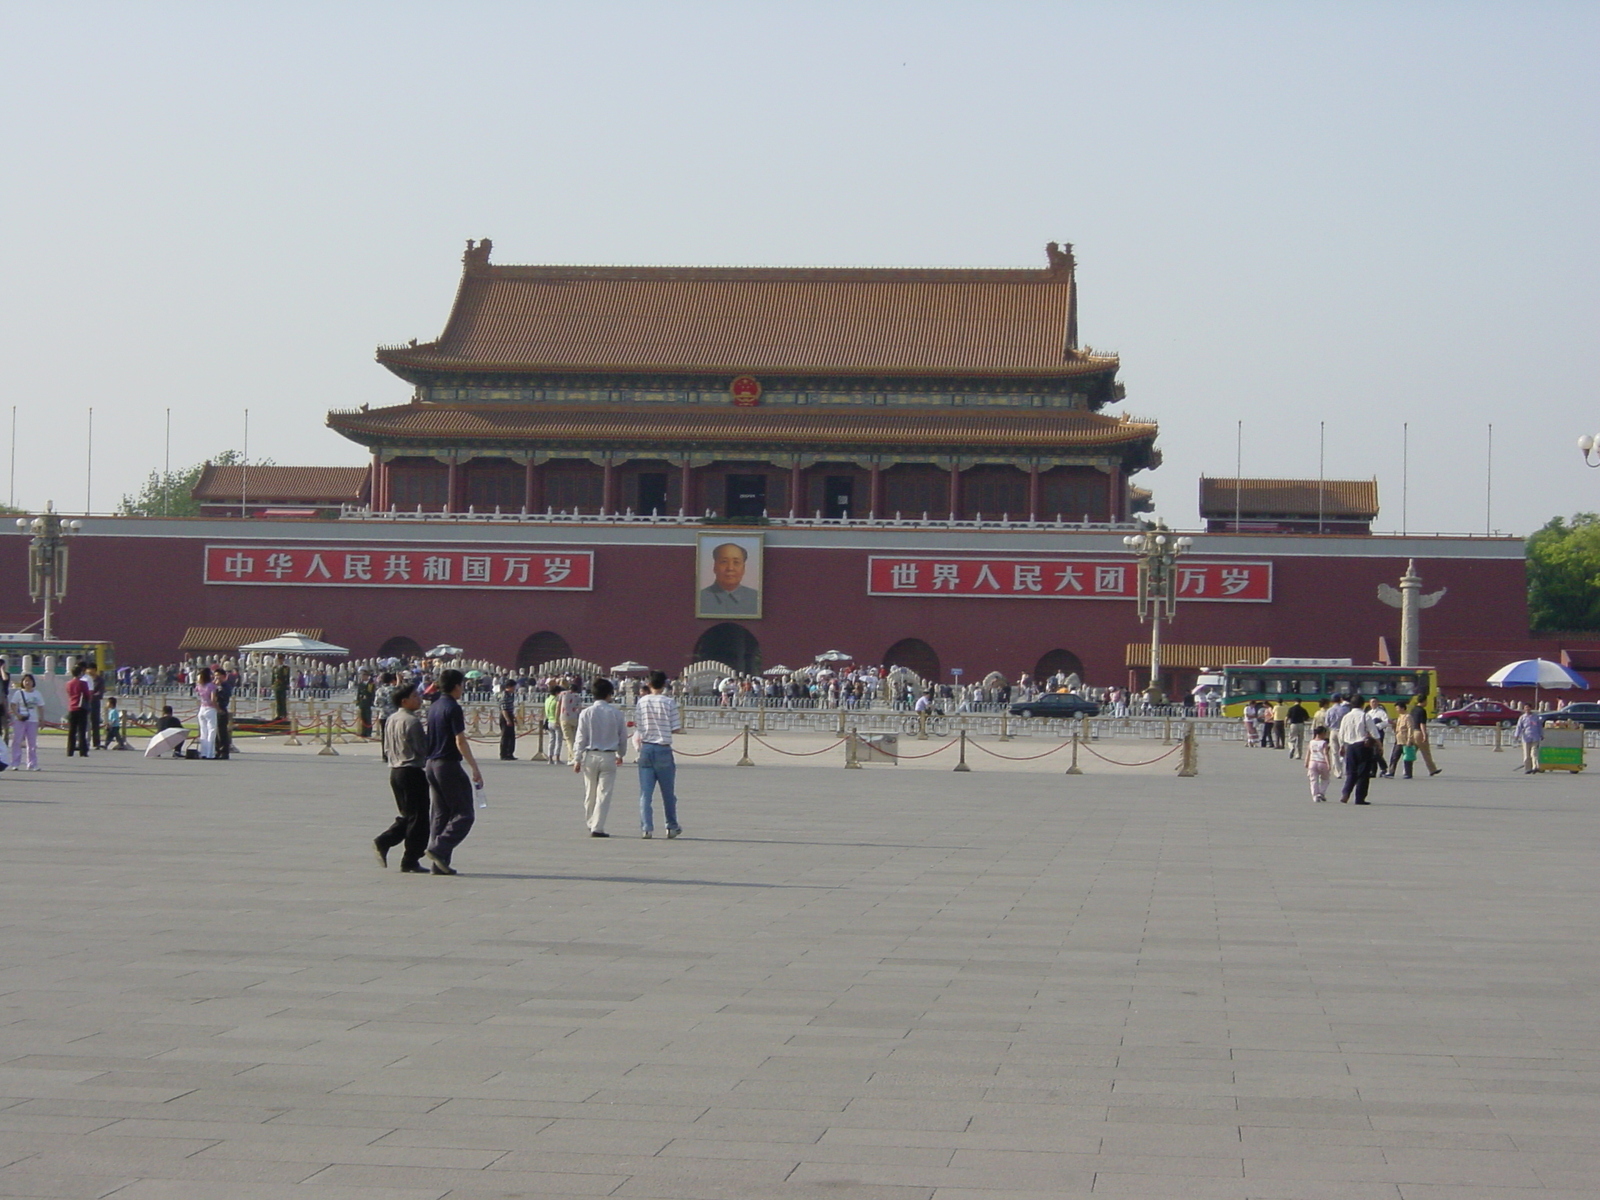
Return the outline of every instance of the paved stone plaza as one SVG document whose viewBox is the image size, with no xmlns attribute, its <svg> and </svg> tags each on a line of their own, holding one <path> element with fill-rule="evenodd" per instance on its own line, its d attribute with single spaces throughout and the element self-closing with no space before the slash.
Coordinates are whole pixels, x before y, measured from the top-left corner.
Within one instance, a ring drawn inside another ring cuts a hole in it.
<svg viewBox="0 0 1600 1200">
<path fill-rule="evenodd" d="M 350 1200 L 596 1196 L 698 1200 L 1013 1200 L 1086 1196 L 1234 1200 L 1588 1200 L 1600 1193 L 1599 784 L 1593 777 L 1512 776 L 1513 755 L 1451 748 L 1439 779 L 1379 784 L 1370 809 L 1310 804 L 1301 772 L 1276 754 L 1207 745 L 1197 780 L 1159 769 L 1063 776 L 1061 756 L 1011 771 L 982 754 L 960 775 L 949 760 L 844 772 L 837 754 L 737 770 L 730 755 L 680 769 L 684 839 L 640 841 L 628 767 L 606 841 L 584 837 L 574 775 L 538 765 L 487 763 L 491 799 L 450 880 L 379 870 L 369 842 L 392 814 L 384 772 L 366 747 L 319 758 L 311 748 L 260 747 L 230 763 L 156 761 L 121 753 L 66 763 L 52 741 L 41 775 L 0 775 L 6 833 L 0 1059 L 0 1196 L 159 1200 Z"/>
</svg>

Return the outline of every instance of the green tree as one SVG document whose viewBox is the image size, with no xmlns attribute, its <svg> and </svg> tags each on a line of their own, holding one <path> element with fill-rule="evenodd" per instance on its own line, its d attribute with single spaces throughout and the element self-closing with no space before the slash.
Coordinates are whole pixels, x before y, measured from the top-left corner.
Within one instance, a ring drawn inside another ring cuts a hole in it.
<svg viewBox="0 0 1600 1200">
<path fill-rule="evenodd" d="M 1527 540 L 1530 625 L 1536 631 L 1600 629 L 1600 513 L 1577 513 L 1568 522 L 1556 516 Z"/>
<path fill-rule="evenodd" d="M 199 514 L 199 505 L 191 495 L 207 463 L 202 462 L 182 470 L 166 473 L 152 471 L 137 495 L 123 495 L 117 509 L 117 515 L 138 516 L 195 516 Z M 243 458 L 237 450 L 225 450 L 208 460 L 212 465 L 228 466 L 241 464 Z M 252 466 L 273 465 L 272 459 L 255 460 Z"/>
</svg>

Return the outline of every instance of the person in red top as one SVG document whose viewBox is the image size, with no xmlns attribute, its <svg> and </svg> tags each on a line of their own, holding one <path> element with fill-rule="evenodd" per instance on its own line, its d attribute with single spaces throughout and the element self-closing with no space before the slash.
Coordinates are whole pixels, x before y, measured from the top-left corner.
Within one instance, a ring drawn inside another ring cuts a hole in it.
<svg viewBox="0 0 1600 1200">
<path fill-rule="evenodd" d="M 66 689 L 68 712 L 68 743 L 67 756 L 71 757 L 75 751 L 87 758 L 89 752 L 88 730 L 89 726 L 89 707 L 93 686 L 83 678 L 85 669 L 82 661 L 74 664 Z"/>
</svg>

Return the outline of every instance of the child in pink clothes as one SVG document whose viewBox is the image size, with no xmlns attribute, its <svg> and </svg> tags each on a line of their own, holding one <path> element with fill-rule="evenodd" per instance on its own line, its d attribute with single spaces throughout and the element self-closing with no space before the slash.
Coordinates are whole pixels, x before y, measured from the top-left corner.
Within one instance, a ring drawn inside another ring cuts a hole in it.
<svg viewBox="0 0 1600 1200">
<path fill-rule="evenodd" d="M 1328 729 L 1324 726 L 1320 726 L 1315 730 L 1306 759 L 1306 769 L 1313 802 L 1326 802 L 1327 798 L 1326 793 L 1331 772 L 1331 759 Z"/>
</svg>

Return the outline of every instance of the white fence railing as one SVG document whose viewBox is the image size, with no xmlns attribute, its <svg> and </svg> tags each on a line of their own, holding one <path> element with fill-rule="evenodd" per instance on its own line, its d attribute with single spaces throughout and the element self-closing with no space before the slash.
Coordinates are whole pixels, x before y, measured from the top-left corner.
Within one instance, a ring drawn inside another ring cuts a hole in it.
<svg viewBox="0 0 1600 1200">
<path fill-rule="evenodd" d="M 538 524 L 697 526 L 720 520 L 716 513 L 690 514 L 682 511 L 666 514 L 633 512 L 589 513 L 572 510 L 521 511 L 507 512 L 497 509 L 483 513 L 469 507 L 464 513 L 417 510 L 374 510 L 363 506 L 343 505 L 339 514 L 341 520 L 360 521 Z M 1137 523 L 1063 519 L 1047 520 L 1014 519 L 1008 514 L 984 516 L 980 513 L 969 519 L 935 518 L 927 514 L 876 518 L 863 516 L 824 517 L 820 513 L 813 515 L 764 516 L 758 523 L 773 527 L 805 528 L 1006 530 L 1031 531 L 1124 531 L 1140 527 Z"/>
</svg>

